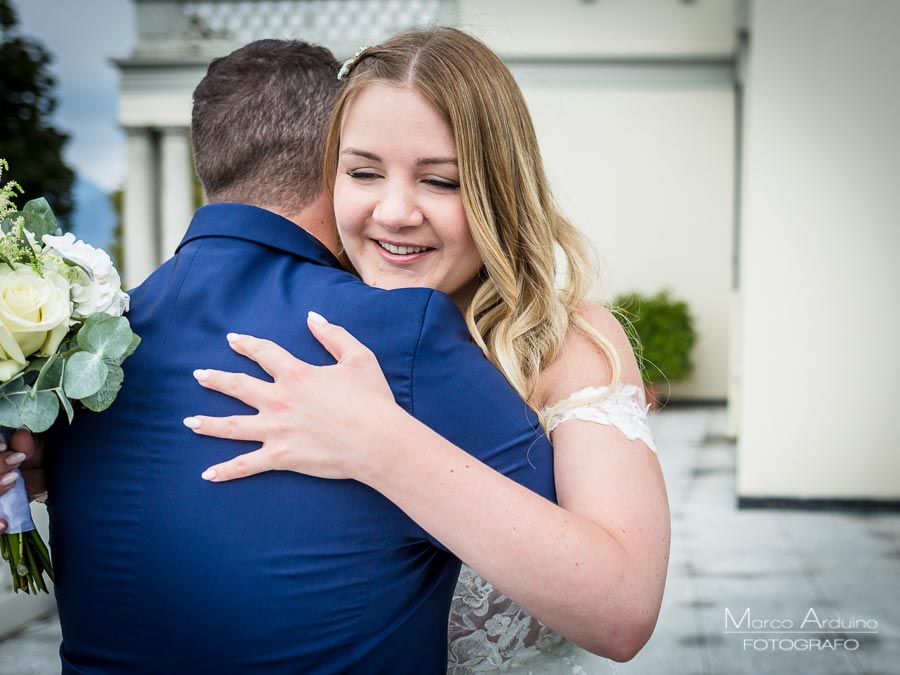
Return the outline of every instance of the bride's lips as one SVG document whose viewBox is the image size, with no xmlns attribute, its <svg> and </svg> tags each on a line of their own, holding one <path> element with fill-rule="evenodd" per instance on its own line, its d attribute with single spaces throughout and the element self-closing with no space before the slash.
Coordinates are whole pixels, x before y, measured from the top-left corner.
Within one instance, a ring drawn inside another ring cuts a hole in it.
<svg viewBox="0 0 900 675">
<path fill-rule="evenodd" d="M 419 261 L 435 250 L 431 248 L 418 253 L 400 254 L 396 254 L 389 251 L 382 246 L 379 241 L 372 239 L 372 243 L 383 258 L 388 261 L 395 264 L 410 264 Z M 404 245 L 411 246 L 408 244 L 397 244 L 385 241 L 384 242 L 400 246 Z M 414 246 L 417 248 L 423 248 L 420 246 Z"/>
</svg>

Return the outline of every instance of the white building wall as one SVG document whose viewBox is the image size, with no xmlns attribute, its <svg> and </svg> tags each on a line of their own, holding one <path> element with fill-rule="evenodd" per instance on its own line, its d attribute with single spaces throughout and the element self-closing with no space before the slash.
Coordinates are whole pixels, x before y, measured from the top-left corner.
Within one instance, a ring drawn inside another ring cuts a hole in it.
<svg viewBox="0 0 900 675">
<path fill-rule="evenodd" d="M 671 395 L 683 398 L 725 399 L 733 221 L 734 141 L 734 93 L 730 87 L 690 88 L 668 84 L 654 84 L 643 87 L 600 86 L 572 88 L 526 86 L 525 91 L 536 125 L 546 166 L 563 211 L 589 238 L 601 261 L 601 274 L 594 298 L 608 302 L 618 292 L 635 290 L 651 294 L 665 287 L 688 301 L 699 337 L 693 354 L 695 372 L 687 381 L 672 384 Z"/>
<path fill-rule="evenodd" d="M 755 0 L 752 7 L 752 39 L 747 81 L 742 248 L 742 417 L 738 464 L 738 491 L 741 496 L 837 497 L 900 498 L 900 438 L 893 384 L 900 371 L 900 314 L 896 297 L 900 284 L 900 68 L 900 3 L 890 0 L 853 3 L 842 0 Z"/>
</svg>

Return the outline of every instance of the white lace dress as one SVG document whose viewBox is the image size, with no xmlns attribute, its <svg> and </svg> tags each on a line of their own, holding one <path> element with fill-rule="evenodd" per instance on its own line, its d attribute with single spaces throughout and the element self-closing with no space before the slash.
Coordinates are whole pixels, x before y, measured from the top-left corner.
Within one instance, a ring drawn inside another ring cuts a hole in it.
<svg viewBox="0 0 900 675">
<path fill-rule="evenodd" d="M 463 564 L 452 603 L 449 624 L 448 675 L 467 675 L 471 673 L 502 673 L 506 675 L 598 675 L 618 672 L 613 662 L 580 649 L 529 615 L 470 568 Z M 649 407 L 645 401 L 643 389 L 632 385 L 619 385 L 604 399 L 596 403 L 591 401 L 607 391 L 607 387 L 592 387 L 578 391 L 559 406 L 548 423 L 548 432 L 566 420 L 577 419 L 616 427 L 630 439 L 640 439 L 655 452 L 647 419 Z"/>
</svg>

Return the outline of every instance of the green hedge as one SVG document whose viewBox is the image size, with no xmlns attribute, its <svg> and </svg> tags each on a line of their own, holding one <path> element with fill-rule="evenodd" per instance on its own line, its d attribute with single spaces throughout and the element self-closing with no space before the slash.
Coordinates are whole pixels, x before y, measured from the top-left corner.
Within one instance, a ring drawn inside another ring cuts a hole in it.
<svg viewBox="0 0 900 675">
<path fill-rule="evenodd" d="M 651 383 L 667 380 L 672 381 L 683 379 L 690 375 L 693 369 L 691 354 L 696 338 L 693 319 L 685 302 L 671 298 L 669 290 L 663 290 L 655 295 L 649 296 L 634 292 L 622 294 L 614 298 L 611 308 L 622 319 L 638 360 L 645 381 Z"/>
</svg>

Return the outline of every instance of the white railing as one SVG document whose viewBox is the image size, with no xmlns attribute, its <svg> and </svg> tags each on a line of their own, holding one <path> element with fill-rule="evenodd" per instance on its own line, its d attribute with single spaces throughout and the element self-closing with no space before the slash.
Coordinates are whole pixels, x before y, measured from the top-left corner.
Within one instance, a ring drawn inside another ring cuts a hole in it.
<svg viewBox="0 0 900 675">
<path fill-rule="evenodd" d="M 433 25 L 445 19 L 449 3 L 445 0 L 282 0 L 258 1 L 238 0 L 226 1 L 204 0 L 190 0 L 180 4 L 183 15 L 200 37 L 243 43 L 266 37 L 286 39 L 297 37 L 327 44 L 336 44 L 351 39 L 380 39 L 415 26 Z"/>
<path fill-rule="evenodd" d="M 137 40 L 132 56 L 120 62 L 146 65 L 161 62 L 205 63 L 212 57 L 225 54 L 239 46 L 262 38 L 297 39 L 328 46 L 338 58 L 347 58 L 363 45 L 374 44 L 392 35 L 412 28 L 436 25 L 453 25 L 458 11 L 458 0 L 134 0 Z"/>
</svg>

